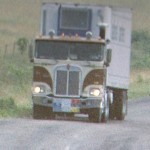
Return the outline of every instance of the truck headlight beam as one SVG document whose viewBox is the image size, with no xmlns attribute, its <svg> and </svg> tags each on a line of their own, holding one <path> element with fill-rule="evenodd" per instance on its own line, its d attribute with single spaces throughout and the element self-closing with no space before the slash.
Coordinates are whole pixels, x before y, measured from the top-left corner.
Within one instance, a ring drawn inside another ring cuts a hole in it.
<svg viewBox="0 0 150 150">
<path fill-rule="evenodd" d="M 36 86 L 38 87 L 35 87 L 33 91 L 35 92 L 33 93 L 38 93 L 36 94 L 40 93 L 41 90 L 40 87 Z"/>
<path fill-rule="evenodd" d="M 33 88 L 33 93 L 37 94 L 42 93 L 46 92 L 45 91 L 44 87 L 37 86 Z"/>
<path fill-rule="evenodd" d="M 90 95 L 95 96 L 100 96 L 101 92 L 100 89 L 91 89 L 90 94 Z"/>
</svg>

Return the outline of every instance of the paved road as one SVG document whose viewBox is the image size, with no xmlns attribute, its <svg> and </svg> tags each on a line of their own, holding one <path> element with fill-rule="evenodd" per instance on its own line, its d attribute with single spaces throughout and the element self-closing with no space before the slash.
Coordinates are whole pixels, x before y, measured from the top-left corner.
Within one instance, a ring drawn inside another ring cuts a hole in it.
<svg viewBox="0 0 150 150">
<path fill-rule="evenodd" d="M 102 123 L 99 124 L 95 123 L 91 123 L 84 121 L 76 121 L 54 120 L 52 121 L 48 120 L 38 121 L 40 120 L 24 119 L 4 119 L 0 120 L 0 150 L 111 150 L 150 150 L 150 98 L 146 98 L 144 99 L 129 103 L 129 111 L 128 115 L 124 121 L 110 121 L 106 124 Z"/>
</svg>

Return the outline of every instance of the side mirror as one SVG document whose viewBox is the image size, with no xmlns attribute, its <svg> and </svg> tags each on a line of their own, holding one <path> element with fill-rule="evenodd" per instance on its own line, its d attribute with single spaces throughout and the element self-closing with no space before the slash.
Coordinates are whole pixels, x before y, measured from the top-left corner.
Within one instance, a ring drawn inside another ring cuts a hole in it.
<svg viewBox="0 0 150 150">
<path fill-rule="evenodd" d="M 29 56 L 30 62 L 34 62 L 34 54 L 33 45 L 31 43 L 29 46 L 29 50 L 28 54 Z"/>
<path fill-rule="evenodd" d="M 112 55 L 112 49 L 107 49 L 106 58 L 106 63 L 105 61 L 106 66 L 109 66 L 111 61 Z"/>
</svg>

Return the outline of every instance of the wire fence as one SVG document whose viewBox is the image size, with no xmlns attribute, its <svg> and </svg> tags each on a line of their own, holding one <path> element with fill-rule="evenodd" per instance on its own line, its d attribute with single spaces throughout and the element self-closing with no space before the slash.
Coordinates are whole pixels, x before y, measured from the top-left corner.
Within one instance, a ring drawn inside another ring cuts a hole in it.
<svg viewBox="0 0 150 150">
<path fill-rule="evenodd" d="M 5 44 L 4 46 L 0 46 L 0 58 L 1 60 L 6 59 L 16 58 L 16 60 L 19 54 L 20 56 L 23 55 L 28 55 L 29 45 L 26 46 L 26 50 L 22 53 L 22 52 L 19 48 L 17 44 L 17 42 L 15 42 L 11 44 Z"/>
<path fill-rule="evenodd" d="M 12 57 L 16 54 L 14 53 L 18 53 L 16 42 L 12 43 L 14 44 L 7 44 L 2 47 L 0 47 L 0 58 L 3 59 L 7 57 L 8 56 L 12 56 Z"/>
</svg>

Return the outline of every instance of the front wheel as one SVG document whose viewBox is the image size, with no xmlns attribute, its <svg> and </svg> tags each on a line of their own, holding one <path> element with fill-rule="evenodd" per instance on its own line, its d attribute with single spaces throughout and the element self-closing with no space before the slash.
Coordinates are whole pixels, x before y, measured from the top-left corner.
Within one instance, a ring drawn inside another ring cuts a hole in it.
<svg viewBox="0 0 150 150">
<path fill-rule="evenodd" d="M 102 112 L 100 108 L 94 108 L 90 110 L 89 115 L 89 120 L 90 122 L 94 122 L 98 123 L 101 122 L 102 116 Z"/>
<path fill-rule="evenodd" d="M 110 108 L 109 104 L 109 100 L 107 98 L 105 101 L 105 105 L 103 114 L 102 115 L 101 122 L 107 122 L 109 119 L 109 115 L 110 109 L 108 108 Z"/>
<path fill-rule="evenodd" d="M 52 119 L 53 117 L 52 108 L 47 107 L 34 104 L 33 105 L 33 118 L 36 119 Z"/>
</svg>

